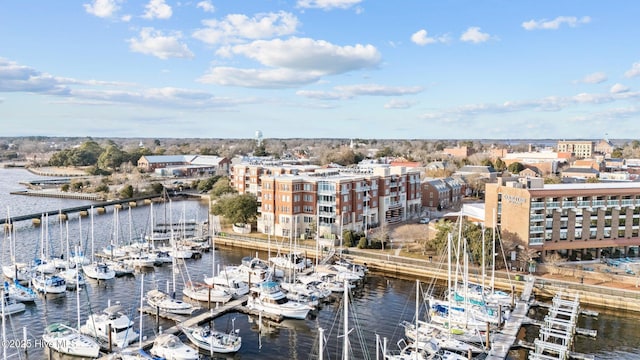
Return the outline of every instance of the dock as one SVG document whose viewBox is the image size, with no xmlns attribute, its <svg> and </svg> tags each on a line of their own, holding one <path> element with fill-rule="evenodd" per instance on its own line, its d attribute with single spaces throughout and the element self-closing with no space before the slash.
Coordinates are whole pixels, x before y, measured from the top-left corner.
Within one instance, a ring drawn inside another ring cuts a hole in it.
<svg viewBox="0 0 640 360">
<path fill-rule="evenodd" d="M 229 312 L 239 312 L 252 315 L 260 316 L 278 322 L 282 321 L 284 317 L 262 313 L 248 308 L 245 305 L 248 299 L 248 294 L 236 299 L 232 300 L 222 305 L 214 307 L 209 310 L 200 310 L 194 315 L 179 315 L 157 310 L 149 306 L 145 306 L 137 310 L 149 315 L 158 316 L 175 321 L 177 324 L 167 329 L 163 329 L 162 333 L 178 335 L 180 331 L 178 324 L 185 327 L 190 327 L 199 325 L 208 322 Z M 140 349 L 149 350 L 153 345 L 154 339 L 148 339 L 139 344 L 133 344 L 127 349 Z M 108 354 L 99 358 L 105 360 L 110 359 L 112 355 Z"/>
<path fill-rule="evenodd" d="M 530 302 L 535 281 L 534 277 L 530 276 L 528 279 L 520 298 L 515 304 L 515 307 L 500 331 L 493 335 L 491 339 L 491 349 L 488 353 L 486 359 L 489 360 L 503 360 L 507 358 L 508 352 L 516 342 L 517 335 L 527 316 L 531 302 Z"/>
</svg>

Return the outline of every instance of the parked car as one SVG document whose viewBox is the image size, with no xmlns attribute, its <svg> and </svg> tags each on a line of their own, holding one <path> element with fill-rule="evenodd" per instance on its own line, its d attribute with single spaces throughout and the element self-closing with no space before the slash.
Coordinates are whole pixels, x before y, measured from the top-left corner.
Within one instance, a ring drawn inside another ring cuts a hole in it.
<svg viewBox="0 0 640 360">
<path fill-rule="evenodd" d="M 430 222 L 430 218 L 426 217 L 425 218 L 421 218 L 419 221 L 420 224 L 428 224 Z"/>
</svg>

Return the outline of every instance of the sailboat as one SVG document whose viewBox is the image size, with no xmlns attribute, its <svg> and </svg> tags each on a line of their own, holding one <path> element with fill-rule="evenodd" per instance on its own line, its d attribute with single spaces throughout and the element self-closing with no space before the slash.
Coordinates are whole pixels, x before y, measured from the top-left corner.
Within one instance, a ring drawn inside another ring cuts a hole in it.
<svg viewBox="0 0 640 360">
<path fill-rule="evenodd" d="M 98 280 L 107 280 L 115 278 L 115 271 L 109 267 L 106 263 L 98 262 L 94 260 L 95 246 L 94 238 L 94 234 L 93 207 L 91 207 L 91 257 L 92 261 L 88 264 L 82 266 L 83 271 L 87 277 Z"/>
<path fill-rule="evenodd" d="M 28 287 L 21 285 L 16 279 L 11 282 L 5 281 L 4 284 L 4 290 L 9 296 L 9 297 L 18 302 L 33 302 L 37 299 L 37 295 L 35 291 Z"/>
<path fill-rule="evenodd" d="M 3 289 L 1 294 L 2 298 L 0 301 L 2 301 L 3 312 L 3 316 L 11 315 L 17 313 L 21 312 L 25 310 L 25 306 L 22 302 L 17 302 L 8 295 Z"/>
<path fill-rule="evenodd" d="M 61 294 L 66 292 L 67 288 L 66 281 L 58 275 L 46 274 L 47 270 L 41 267 L 39 271 L 37 266 L 35 272 L 31 278 L 31 284 L 36 291 L 45 294 Z M 45 241 L 46 235 L 45 227 L 47 226 L 47 222 L 45 222 L 41 232 L 41 255 L 42 259 L 47 258 L 44 251 L 47 247 L 47 242 Z M 43 261 L 41 265 L 47 265 Z"/>
<path fill-rule="evenodd" d="M 183 294 L 192 299 L 200 301 L 207 301 L 219 303 L 225 303 L 232 299 L 232 294 L 222 287 L 218 286 L 212 281 L 215 276 L 215 243 L 213 243 L 212 258 L 212 278 L 208 278 L 205 278 L 205 283 L 192 282 L 186 265 L 185 270 L 189 279 L 184 288 L 183 289 Z M 211 280 L 207 283 L 207 279 Z M 248 286 L 247 291 L 248 293 Z"/>
<path fill-rule="evenodd" d="M 28 282 L 32 276 L 30 276 L 31 270 L 27 263 L 20 263 L 16 262 L 15 253 L 15 249 L 16 245 L 15 240 L 15 231 L 9 213 L 9 209 L 7 209 L 7 222 L 5 225 L 5 244 L 8 244 L 10 253 L 10 259 L 9 264 L 3 264 L 2 269 L 3 275 L 8 278 L 13 280 L 17 280 L 21 282 Z"/>
<path fill-rule="evenodd" d="M 178 325 L 178 327 L 187 337 L 197 347 L 210 353 L 232 353 L 236 352 L 241 348 L 242 342 L 241 337 L 237 335 L 237 331 L 233 329 L 228 333 L 218 331 L 211 329 L 207 326 L 200 326 L 186 327 L 182 325 Z"/>
<path fill-rule="evenodd" d="M 62 323 L 54 323 L 50 324 L 45 328 L 45 332 L 42 336 L 45 343 L 53 350 L 60 353 L 73 356 L 95 358 L 99 356 L 100 350 L 100 346 L 96 340 L 80 332 L 80 288 L 76 290 L 77 314 L 77 328 L 73 328 Z"/>
</svg>

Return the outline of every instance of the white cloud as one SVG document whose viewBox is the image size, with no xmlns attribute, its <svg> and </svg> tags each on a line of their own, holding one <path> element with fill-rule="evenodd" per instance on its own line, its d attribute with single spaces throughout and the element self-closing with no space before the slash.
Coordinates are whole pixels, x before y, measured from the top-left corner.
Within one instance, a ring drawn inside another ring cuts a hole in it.
<svg viewBox="0 0 640 360">
<path fill-rule="evenodd" d="M 562 24 L 566 24 L 570 27 L 575 27 L 582 24 L 590 23 L 591 19 L 588 15 L 581 18 L 578 18 L 574 16 L 559 16 L 552 20 L 548 20 L 544 19 L 540 20 L 530 20 L 522 23 L 522 27 L 527 30 L 537 30 L 535 29 L 554 30 L 559 29 Z"/>
<path fill-rule="evenodd" d="M 344 73 L 374 67 L 379 64 L 381 56 L 375 47 L 371 45 L 337 46 L 325 41 L 319 41 L 307 38 L 291 38 L 287 40 L 276 39 L 268 41 L 260 40 L 247 44 L 226 47 L 223 52 L 228 56 L 241 55 L 258 62 L 269 69 L 243 69 L 227 67 L 215 67 L 199 79 L 201 82 L 225 85 L 265 88 L 274 88 L 293 87 L 316 82 L 324 76 Z"/>
<path fill-rule="evenodd" d="M 270 40 L 260 40 L 247 44 L 237 45 L 230 48 L 232 54 L 241 55 L 259 62 L 267 67 L 281 67 L 301 71 L 311 71 L 326 75 L 343 73 L 377 66 L 381 59 L 381 55 L 373 45 L 364 45 L 358 44 L 351 46 L 340 46 L 332 44 L 326 41 L 295 37 L 285 40 L 278 39 Z"/>
<path fill-rule="evenodd" d="M 272 89 L 283 88 L 289 88 L 312 83 L 318 81 L 320 74 L 311 72 L 301 72 L 288 69 L 244 69 L 228 67 L 216 67 L 211 69 L 203 76 L 198 81 L 205 83 L 212 83 L 225 86 L 235 86 L 253 88 L 268 88 Z"/>
<path fill-rule="evenodd" d="M 334 88 L 338 91 L 355 95 L 384 96 L 392 96 L 411 95 L 419 93 L 423 91 L 422 87 L 415 86 L 411 87 L 401 87 L 389 86 L 374 84 L 356 84 L 358 85 L 338 86 Z"/>
<path fill-rule="evenodd" d="M 275 13 L 264 13 L 258 14 L 251 18 L 242 14 L 231 14 L 220 20 L 212 19 L 203 21 L 205 28 L 194 31 L 193 37 L 208 44 L 235 43 L 246 39 L 253 40 L 269 38 L 286 35 L 290 35 L 296 32 L 299 22 L 296 16 L 287 12 L 282 11 Z"/>
<path fill-rule="evenodd" d="M 86 12 L 95 16 L 103 18 L 108 18 L 113 16 L 120 8 L 119 4 L 121 0 L 93 0 L 93 2 L 89 4 L 83 4 Z"/>
<path fill-rule="evenodd" d="M 154 19 L 156 18 L 161 19 L 169 19 L 172 15 L 172 10 L 171 6 L 167 5 L 164 0 L 150 0 L 148 4 L 145 7 L 146 10 L 142 17 L 146 19 Z"/>
<path fill-rule="evenodd" d="M 211 2 L 210 0 L 205 0 L 197 3 L 196 7 L 201 9 L 206 12 L 212 13 L 215 11 L 215 7 L 214 6 Z"/>
<path fill-rule="evenodd" d="M 176 58 L 192 58 L 194 55 L 185 44 L 181 43 L 182 34 L 179 32 L 174 32 L 168 35 L 164 35 L 161 31 L 154 30 L 153 28 L 144 28 L 140 31 L 139 38 L 132 38 L 128 40 L 132 51 L 144 54 L 156 56 L 161 59 Z"/>
<path fill-rule="evenodd" d="M 630 91 L 630 89 L 626 86 L 622 84 L 618 83 L 615 83 L 610 89 L 610 93 L 614 94 L 623 93 Z"/>
<path fill-rule="evenodd" d="M 316 91 L 302 90 L 297 92 L 296 94 L 304 97 L 325 100 L 341 100 L 350 99 L 359 96 L 394 96 L 413 95 L 422 92 L 423 88 L 418 86 L 404 87 L 388 86 L 376 84 L 355 84 L 357 85 L 337 86 L 331 91 Z"/>
<path fill-rule="evenodd" d="M 427 30 L 422 29 L 411 35 L 411 41 L 418 45 L 422 46 L 430 44 L 439 43 L 444 43 L 448 42 L 448 36 L 444 35 L 436 37 L 429 37 Z"/>
<path fill-rule="evenodd" d="M 121 21 L 125 22 L 129 22 L 132 18 L 132 16 L 128 14 L 127 15 L 123 15 L 120 19 L 121 19 Z"/>
<path fill-rule="evenodd" d="M 631 69 L 627 70 L 624 74 L 624 76 L 628 78 L 632 78 L 640 75 L 640 62 L 637 62 L 633 64 Z"/>
<path fill-rule="evenodd" d="M 480 27 L 470 27 L 461 35 L 460 40 L 466 42 L 480 43 L 488 41 L 490 38 L 490 34 L 481 32 Z"/>
<path fill-rule="evenodd" d="M 592 84 L 598 84 L 604 82 L 608 79 L 606 74 L 602 72 L 597 72 L 595 73 L 589 74 L 582 78 L 579 82 L 583 83 Z"/>
<path fill-rule="evenodd" d="M 297 6 L 301 8 L 311 8 L 327 10 L 336 9 L 347 9 L 362 2 L 362 0 L 297 0 Z"/>
<path fill-rule="evenodd" d="M 385 110 L 386 109 L 406 109 L 411 107 L 415 105 L 416 103 L 415 101 L 411 101 L 396 99 L 392 99 L 384 105 Z"/>
</svg>

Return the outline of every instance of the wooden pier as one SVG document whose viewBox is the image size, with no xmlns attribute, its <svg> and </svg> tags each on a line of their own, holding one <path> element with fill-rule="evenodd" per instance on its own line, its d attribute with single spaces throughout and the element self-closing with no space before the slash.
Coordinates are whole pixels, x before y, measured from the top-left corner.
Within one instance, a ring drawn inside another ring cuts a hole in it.
<svg viewBox="0 0 640 360">
<path fill-rule="evenodd" d="M 533 287 L 535 282 L 535 277 L 529 277 L 519 300 L 515 302 L 515 306 L 509 317 L 503 326 L 502 329 L 491 337 L 491 349 L 487 355 L 486 360 L 503 360 L 507 358 L 508 352 L 515 343 L 516 341 L 517 335 L 523 323 L 527 317 L 526 316 L 530 307 L 530 302 L 533 291 Z"/>
<path fill-rule="evenodd" d="M 259 316 L 278 322 L 282 321 L 283 317 L 264 313 L 260 315 L 257 311 L 249 309 L 243 305 L 247 303 L 248 295 L 245 295 L 237 299 L 232 300 L 222 305 L 214 307 L 209 310 L 200 310 L 194 315 L 181 315 L 160 311 L 155 308 L 146 306 L 137 310 L 153 316 L 158 316 L 175 321 L 176 325 L 164 330 L 163 328 L 162 333 L 172 334 L 176 335 L 180 333 L 180 330 L 176 324 L 186 327 L 196 326 L 210 321 L 229 312 L 239 312 Z M 134 344 L 126 349 L 140 349 L 149 350 L 153 345 L 154 339 L 148 339 L 139 344 Z M 111 358 L 110 353 L 100 358 L 106 360 Z"/>
</svg>

